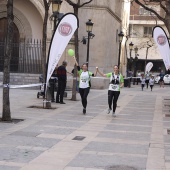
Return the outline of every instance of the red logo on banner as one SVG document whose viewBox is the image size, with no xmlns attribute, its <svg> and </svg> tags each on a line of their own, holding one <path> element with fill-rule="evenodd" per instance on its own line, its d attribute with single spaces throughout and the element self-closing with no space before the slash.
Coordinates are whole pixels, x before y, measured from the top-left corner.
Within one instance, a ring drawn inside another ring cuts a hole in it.
<svg viewBox="0 0 170 170">
<path fill-rule="evenodd" d="M 70 24 L 66 23 L 62 23 L 59 27 L 59 33 L 63 36 L 67 36 L 71 34 L 72 32 L 72 26 Z"/>
<path fill-rule="evenodd" d="M 167 40 L 166 36 L 162 35 L 159 35 L 157 39 L 158 44 L 162 46 L 166 44 Z"/>
</svg>

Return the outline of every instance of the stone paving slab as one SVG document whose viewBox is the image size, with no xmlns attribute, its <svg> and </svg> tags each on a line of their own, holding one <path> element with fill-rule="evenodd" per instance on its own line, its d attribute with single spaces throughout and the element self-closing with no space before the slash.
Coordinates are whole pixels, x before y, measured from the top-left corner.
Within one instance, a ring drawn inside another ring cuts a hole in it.
<svg viewBox="0 0 170 170">
<path fill-rule="evenodd" d="M 129 140 L 146 141 L 150 140 L 150 134 L 146 134 L 142 133 L 144 134 L 139 133 L 125 132 L 103 132 L 99 133 L 98 137 L 105 138 L 120 139 Z"/>
<path fill-rule="evenodd" d="M 114 130 L 120 131 L 135 132 L 149 132 L 150 133 L 152 129 L 151 127 L 143 126 L 137 126 L 129 125 L 131 126 L 124 125 L 112 124 L 114 125 L 110 124 L 112 125 L 108 125 L 104 128 L 107 130 L 112 130 L 116 131 Z"/>
<path fill-rule="evenodd" d="M 141 158 L 129 156 L 127 157 L 121 156 L 115 155 L 117 156 L 110 156 L 94 155 L 80 154 L 67 166 L 75 167 L 79 166 L 77 167 L 94 168 L 108 168 L 112 166 L 130 166 L 137 169 L 138 170 L 144 170 L 146 168 L 146 164 L 147 158 Z"/>
<path fill-rule="evenodd" d="M 44 147 L 51 147 L 55 144 L 61 140 L 57 139 L 49 139 L 51 140 L 44 138 L 28 137 L 24 136 L 20 136 L 16 135 L 17 136 L 10 135 L 2 138 L 0 138 L 0 144 L 5 144 L 3 143 L 11 145 L 12 143 L 12 145 L 17 147 L 18 146 L 22 145 L 27 146 Z"/>
<path fill-rule="evenodd" d="M 148 154 L 149 146 L 150 145 L 146 145 L 128 144 L 127 143 L 125 144 L 113 143 L 115 144 L 110 143 L 98 142 L 92 142 L 90 143 L 83 149 L 88 151 L 105 152 L 118 153 L 122 153 L 127 154 L 125 153 L 134 154 L 139 154 L 146 155 Z"/>
<path fill-rule="evenodd" d="M 5 166 L 0 166 L 0 170 L 19 170 L 20 168 L 19 167 L 15 167 Z"/>
<path fill-rule="evenodd" d="M 76 128 L 72 128 L 66 127 L 68 128 L 63 128 L 59 126 L 55 126 L 49 125 L 51 126 L 36 125 L 35 123 L 35 125 L 27 127 L 27 128 L 22 129 L 23 132 L 29 132 L 27 133 L 32 132 L 34 132 L 39 134 L 42 133 L 56 134 L 67 135 L 71 134 Z"/>
<path fill-rule="evenodd" d="M 119 124 L 130 125 L 134 125 L 139 126 L 137 125 L 141 126 L 139 125 L 146 126 L 152 126 L 152 121 L 145 121 L 137 120 L 139 121 L 133 120 L 119 119 L 118 118 L 111 121 L 112 124 Z"/>
<path fill-rule="evenodd" d="M 164 113 L 169 113 L 170 108 L 164 106 L 164 98 L 169 97 L 167 91 L 170 88 L 161 89 L 156 85 L 152 93 L 146 89 L 143 93 L 138 85 L 131 88 L 123 88 L 118 103 L 117 111 L 118 115 L 115 119 L 110 115 L 106 114 L 107 107 L 107 90 L 91 90 L 88 99 L 87 115 L 83 115 L 79 94 L 77 102 L 70 101 L 71 93 L 68 91 L 68 99 L 65 99 L 67 105 L 63 105 L 52 103 L 53 107 L 58 107 L 54 110 L 31 109 L 27 106 L 36 105 L 42 105 L 42 99 L 36 99 L 36 95 L 37 91 L 33 90 L 11 90 L 11 100 L 12 116 L 16 118 L 22 118 L 26 121 L 16 124 L 6 124 L 0 123 L 0 156 L 0 169 L 6 170 L 8 168 L 24 170 L 95 170 L 170 170 L 169 134 L 168 136 L 165 129 L 170 128 L 169 118 L 164 117 Z M 84 136 L 85 140 L 77 141 L 72 139 L 77 136 Z M 2 102 L 0 102 L 0 107 L 2 107 Z M 20 99 L 20 105 L 17 104 Z M 170 103 L 167 100 L 166 104 Z"/>
<path fill-rule="evenodd" d="M 5 148 L 0 148 L 0 161 L 12 162 L 25 163 L 29 162 L 33 159 L 34 159 L 42 153 L 45 151 L 35 150 L 37 151 L 35 151 L 27 149 L 21 149 L 10 147 L 3 147 Z"/>
</svg>

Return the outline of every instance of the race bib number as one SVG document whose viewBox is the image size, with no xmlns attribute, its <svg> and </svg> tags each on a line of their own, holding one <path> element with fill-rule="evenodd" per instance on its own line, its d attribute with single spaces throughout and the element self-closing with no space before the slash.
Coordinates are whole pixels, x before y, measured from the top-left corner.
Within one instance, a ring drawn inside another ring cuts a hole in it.
<svg viewBox="0 0 170 170">
<path fill-rule="evenodd" d="M 119 91 L 119 85 L 111 84 L 109 86 L 109 90 L 114 91 Z"/>
</svg>

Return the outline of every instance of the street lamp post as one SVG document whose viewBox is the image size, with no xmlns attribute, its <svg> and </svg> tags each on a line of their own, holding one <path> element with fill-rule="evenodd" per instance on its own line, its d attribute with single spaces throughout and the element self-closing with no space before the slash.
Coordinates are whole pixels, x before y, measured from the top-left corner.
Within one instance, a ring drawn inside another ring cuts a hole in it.
<svg viewBox="0 0 170 170">
<path fill-rule="evenodd" d="M 92 35 L 92 31 L 94 23 L 91 22 L 91 19 L 89 19 L 86 23 L 86 30 L 88 34 L 88 38 L 87 51 L 87 59 L 86 60 L 88 66 L 89 64 L 89 53 L 90 43 L 90 39 Z"/>
<path fill-rule="evenodd" d="M 57 25 L 57 21 L 58 17 L 62 2 L 64 1 L 61 0 L 52 0 L 52 6 L 53 16 L 52 16 L 54 19 L 54 32 L 55 30 Z"/>
<path fill-rule="evenodd" d="M 132 60 L 132 52 L 134 44 L 132 42 L 129 44 L 130 54 L 130 63 Z M 131 67 L 130 68 L 131 70 Z"/>
<path fill-rule="evenodd" d="M 135 76 L 136 77 L 137 63 L 138 59 L 137 55 L 138 57 L 138 50 L 137 45 L 134 49 L 135 53 L 134 66 L 134 78 Z M 135 81 L 134 80 L 134 85 L 135 85 Z M 137 78 L 133 79 L 135 80 Z M 138 84 L 138 83 L 137 82 L 137 84 Z"/>
<path fill-rule="evenodd" d="M 120 67 L 120 62 L 121 50 L 121 46 L 124 35 L 124 33 L 122 31 L 118 34 L 119 38 L 119 49 L 118 62 L 118 67 Z"/>
<path fill-rule="evenodd" d="M 54 18 L 54 26 L 53 31 L 55 31 L 56 30 L 57 22 L 59 14 L 60 9 L 62 2 L 62 0 L 51 0 L 52 6 L 52 11 L 53 13 L 51 17 L 50 17 L 51 19 Z M 46 100 L 46 106 L 47 108 L 51 108 L 51 101 L 50 101 L 51 99 L 53 103 L 54 101 L 54 81 L 56 80 L 52 79 L 51 80 L 49 83 L 50 83 L 50 90 L 47 85 L 46 89 L 47 87 Z M 48 66 L 48 62 L 47 60 L 47 66 L 46 71 L 47 73 Z"/>
</svg>

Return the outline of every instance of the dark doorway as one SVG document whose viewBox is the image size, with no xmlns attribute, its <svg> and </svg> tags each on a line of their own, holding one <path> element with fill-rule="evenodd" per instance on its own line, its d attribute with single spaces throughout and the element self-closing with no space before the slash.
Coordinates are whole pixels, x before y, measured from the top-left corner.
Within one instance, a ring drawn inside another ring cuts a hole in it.
<svg viewBox="0 0 170 170">
<path fill-rule="evenodd" d="M 20 39 L 19 31 L 16 25 L 14 24 L 13 28 L 14 32 L 13 49 L 13 51 L 10 64 L 10 70 L 11 72 L 15 72 L 18 71 L 19 59 L 19 37 Z M 0 71 L 3 71 L 4 59 L 5 47 L 5 43 L 7 32 L 7 18 L 1 18 L 0 21 Z"/>
</svg>

